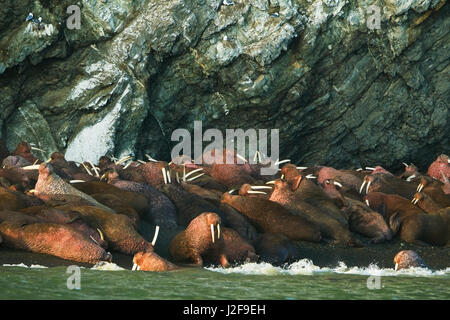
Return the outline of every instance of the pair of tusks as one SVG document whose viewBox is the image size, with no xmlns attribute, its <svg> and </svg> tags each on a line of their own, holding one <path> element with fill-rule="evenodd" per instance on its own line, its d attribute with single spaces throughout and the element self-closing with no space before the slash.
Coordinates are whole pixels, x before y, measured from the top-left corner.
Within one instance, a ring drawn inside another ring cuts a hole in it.
<svg viewBox="0 0 450 320">
<path fill-rule="evenodd" d="M 164 180 L 164 184 L 171 183 L 171 181 L 170 172 L 164 168 L 161 169 Z"/>
<path fill-rule="evenodd" d="M 214 225 L 212 224 L 210 225 L 211 231 L 212 243 L 215 243 L 214 230 Z M 217 239 L 220 239 L 220 224 L 217 224 Z"/>
<path fill-rule="evenodd" d="M 195 173 L 203 170 L 203 168 L 200 168 L 193 170 L 186 174 L 185 167 L 184 168 L 183 177 L 183 181 L 192 181 L 206 174 L 204 173 L 202 173 L 194 177 L 187 179 L 186 178 L 194 174 Z"/>
<path fill-rule="evenodd" d="M 362 191 L 365 185 L 366 185 L 366 193 L 367 195 L 369 191 L 369 187 L 371 183 L 371 181 L 368 181 L 367 186 L 366 184 L 366 180 L 364 180 L 360 188 L 359 193 L 362 194 Z"/>
<path fill-rule="evenodd" d="M 127 155 L 129 156 L 126 156 L 122 158 L 115 162 L 116 165 L 122 164 L 123 163 L 133 158 L 131 157 L 133 156 Z"/>
<path fill-rule="evenodd" d="M 155 232 L 152 242 L 152 246 L 154 246 L 156 242 L 159 232 L 160 227 L 158 226 L 156 226 Z M 133 263 L 132 271 L 140 271 L 140 266 L 139 266 L 135 263 Z"/>
<path fill-rule="evenodd" d="M 417 192 L 421 192 L 424 187 L 424 184 L 422 183 L 420 183 L 417 188 L 416 190 Z"/>
<path fill-rule="evenodd" d="M 412 204 L 416 205 L 418 203 L 419 199 L 417 198 L 413 198 L 411 202 Z"/>
<path fill-rule="evenodd" d="M 272 189 L 272 187 L 268 186 L 251 186 L 251 189 L 253 189 L 246 192 L 249 194 L 267 194 L 266 192 L 260 191 L 256 191 L 254 190 L 268 189 Z"/>
<path fill-rule="evenodd" d="M 104 241 L 104 237 L 102 231 L 98 228 L 95 229 L 98 231 L 98 232 L 102 241 Z M 90 237 L 93 241 L 95 243 L 100 246 L 100 245 L 90 234 Z"/>
</svg>

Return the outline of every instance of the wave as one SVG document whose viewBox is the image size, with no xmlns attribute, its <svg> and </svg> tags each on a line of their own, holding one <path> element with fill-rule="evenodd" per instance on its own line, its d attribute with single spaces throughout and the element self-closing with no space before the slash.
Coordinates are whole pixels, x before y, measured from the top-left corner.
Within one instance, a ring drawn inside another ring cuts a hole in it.
<svg viewBox="0 0 450 320">
<path fill-rule="evenodd" d="M 224 274 L 268 275 L 306 275 L 329 274 L 345 274 L 371 276 L 416 276 L 420 277 L 441 276 L 450 275 L 450 267 L 442 270 L 433 270 L 426 268 L 415 268 L 403 269 L 396 271 L 392 268 L 380 268 L 375 264 L 371 264 L 366 267 L 347 267 L 344 262 L 339 262 L 338 266 L 334 268 L 315 266 L 312 261 L 308 259 L 302 259 L 298 261 L 281 267 L 274 266 L 269 263 L 248 263 L 234 267 L 228 268 L 215 267 L 205 268 L 210 271 L 217 272 Z"/>
<path fill-rule="evenodd" d="M 93 270 L 110 271 L 118 271 L 127 270 L 123 268 L 114 263 L 106 262 L 99 262 L 91 268 L 89 269 Z"/>
<path fill-rule="evenodd" d="M 21 264 L 4 264 L 1 266 L 6 267 L 16 267 L 33 268 L 48 268 L 48 267 L 40 265 L 36 265 L 32 264 L 33 265 L 28 266 L 23 263 L 19 263 Z"/>
</svg>

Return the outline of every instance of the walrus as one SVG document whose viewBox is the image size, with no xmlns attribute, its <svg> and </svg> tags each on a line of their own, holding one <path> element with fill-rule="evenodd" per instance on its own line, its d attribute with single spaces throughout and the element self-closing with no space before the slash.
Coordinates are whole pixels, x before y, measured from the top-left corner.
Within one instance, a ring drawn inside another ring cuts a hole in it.
<svg viewBox="0 0 450 320">
<path fill-rule="evenodd" d="M 302 195 L 301 192 L 297 192 L 302 180 L 307 181 L 307 179 L 302 179 L 301 175 L 288 181 L 284 181 L 280 179 L 274 180 L 274 189 L 270 198 L 271 201 L 281 204 L 293 213 L 300 216 L 314 224 L 318 227 L 323 238 L 332 241 L 337 244 L 343 244 L 351 246 L 362 246 L 362 244 L 350 231 L 348 227 L 348 221 L 344 224 L 339 221 L 333 216 L 311 204 L 306 201 L 304 201 L 306 193 Z"/>
<path fill-rule="evenodd" d="M 360 194 L 367 194 L 370 192 L 380 192 L 388 194 L 396 194 L 405 198 L 411 199 L 416 191 L 419 183 L 408 182 L 396 177 L 391 174 L 378 173 L 376 174 L 372 174 L 365 177 L 360 189 Z"/>
<path fill-rule="evenodd" d="M 280 234 L 275 234 L 265 233 L 260 236 L 257 241 L 255 245 L 256 252 L 259 256 L 261 261 L 267 262 L 276 265 L 280 265 L 289 262 L 293 260 L 298 256 L 296 247 L 288 238 Z"/>
<path fill-rule="evenodd" d="M 22 141 L 17 145 L 16 149 L 12 152 L 11 151 L 11 155 L 16 156 L 20 156 L 28 161 L 33 164 L 40 161 L 39 159 L 35 157 L 32 153 L 32 148 L 30 144 L 24 141 Z"/>
<path fill-rule="evenodd" d="M 104 182 L 96 181 L 90 181 L 88 182 L 76 183 L 72 184 L 72 186 L 86 194 L 91 196 L 94 194 L 111 194 L 116 196 L 120 198 L 123 203 L 127 206 L 132 208 L 141 215 L 144 215 L 148 209 L 149 205 L 148 201 L 146 197 L 138 193 L 130 191 L 123 190 L 113 185 Z"/>
<path fill-rule="evenodd" d="M 169 271 L 179 269 L 179 267 L 172 263 L 164 259 L 154 252 L 139 252 L 134 255 L 133 260 L 133 270 L 148 271 L 160 272 L 165 271 Z"/>
<path fill-rule="evenodd" d="M 371 192 L 364 197 L 369 201 L 369 206 L 384 216 L 389 223 L 393 236 L 399 234 L 400 238 L 407 242 L 423 246 L 428 244 L 430 245 L 443 246 L 447 246 L 450 238 L 450 214 L 444 210 L 429 214 L 425 213 L 419 208 L 415 206 L 408 200 L 393 194 L 385 194 L 377 192 Z"/>
<path fill-rule="evenodd" d="M 3 210 L 11 210 L 13 211 L 21 209 L 25 207 L 26 207 L 23 197 L 21 197 L 19 193 L 11 191 L 11 190 L 1 187 L 0 188 L 0 211 Z"/>
<path fill-rule="evenodd" d="M 65 205 L 55 208 L 61 210 L 78 212 L 83 218 L 89 226 L 101 230 L 107 241 L 111 250 L 113 250 L 132 255 L 140 251 L 153 251 L 153 245 L 145 240 L 135 229 L 132 220 L 125 215 L 112 213 L 95 206 L 75 206 Z"/>
<path fill-rule="evenodd" d="M 68 260 L 84 263 L 94 264 L 101 261 L 112 261 L 111 254 L 107 252 L 93 241 L 87 238 L 72 228 L 68 226 L 60 224 L 43 223 L 27 224 L 25 225 L 12 222 L 2 222 L 0 225 L 0 233 L 4 241 L 3 245 L 10 248 L 27 250 L 32 252 L 53 255 Z"/>
<path fill-rule="evenodd" d="M 32 163 L 20 156 L 15 155 L 11 155 L 2 160 L 2 167 L 5 168 L 12 168 L 10 167 L 20 168 L 32 165 Z"/>
<path fill-rule="evenodd" d="M 161 226 L 161 228 L 170 229 L 175 229 L 177 226 L 177 212 L 174 205 L 166 195 L 150 185 L 133 181 L 123 180 L 119 179 L 119 176 L 116 170 L 112 169 L 105 170 L 104 176 L 107 180 L 108 183 L 122 190 L 130 191 L 138 193 L 144 196 L 149 203 L 149 207 L 145 214 L 141 218 L 152 224 Z"/>
<path fill-rule="evenodd" d="M 259 257 L 255 252 L 255 248 L 239 235 L 239 233 L 232 229 L 224 227 L 221 231 L 221 237 L 223 237 L 225 254 L 229 263 L 233 264 L 247 262 L 256 262 Z"/>
<path fill-rule="evenodd" d="M 429 176 L 441 181 L 441 182 L 445 182 L 444 178 L 445 179 L 450 179 L 450 160 L 448 156 L 444 154 L 440 154 L 437 158 L 429 167 L 427 173 Z"/>
<path fill-rule="evenodd" d="M 428 213 L 432 213 L 444 208 L 445 207 L 441 206 L 435 202 L 432 198 L 425 193 L 421 192 L 417 192 L 414 196 L 413 200 L 411 202 L 414 204 L 419 206 L 424 212 Z"/>
<path fill-rule="evenodd" d="M 416 191 L 425 193 L 431 197 L 437 204 L 443 207 L 447 207 L 450 206 L 450 194 L 445 189 L 448 184 L 445 184 L 438 180 L 425 176 L 424 175 L 421 179 Z"/>
<path fill-rule="evenodd" d="M 46 201 L 47 201 L 53 197 L 53 195 L 69 195 L 78 197 L 88 201 L 91 205 L 96 206 L 106 211 L 113 212 L 113 210 L 103 205 L 90 196 L 80 191 L 71 185 L 66 182 L 54 173 L 51 164 L 43 163 L 39 166 L 39 177 L 35 187 L 34 195 Z"/>
<path fill-rule="evenodd" d="M 170 244 L 169 249 L 170 254 L 175 261 L 185 263 L 192 263 L 197 266 L 201 266 L 210 264 L 217 265 L 221 265 L 228 268 L 229 263 L 224 250 L 224 243 L 223 238 L 220 233 L 220 227 L 221 219 L 216 213 L 210 212 L 204 212 L 191 221 L 187 228 L 183 231 L 176 235 Z"/>
<path fill-rule="evenodd" d="M 102 204 L 112 209 L 116 213 L 125 215 L 131 219 L 136 230 L 140 227 L 140 214 L 133 208 L 128 206 L 128 203 L 124 201 L 119 197 L 113 194 L 105 193 L 99 193 L 97 194 L 90 194 L 93 198 Z"/>
<path fill-rule="evenodd" d="M 429 268 L 429 267 L 424 261 L 415 251 L 411 250 L 402 250 L 395 255 L 394 259 L 394 263 L 395 265 L 394 270 L 397 271 L 403 269 L 407 269 L 412 267 L 416 267 Z"/>
<path fill-rule="evenodd" d="M 195 218 L 199 215 L 204 212 L 214 212 L 224 219 L 223 215 L 219 208 L 212 203 L 206 200 L 201 197 L 194 194 L 188 192 L 178 185 L 170 184 L 166 184 L 162 186 L 158 189 L 165 194 L 174 204 L 177 209 L 178 217 L 178 226 L 187 226 Z"/>
<path fill-rule="evenodd" d="M 370 243 L 379 243 L 387 240 L 391 240 L 392 236 L 390 229 L 381 215 L 360 201 L 350 198 L 344 197 L 340 192 L 341 184 L 336 182 L 332 179 L 326 179 L 323 184 L 324 190 L 331 194 L 342 202 L 342 206 L 340 208 L 348 218 L 349 227 L 351 231 L 355 232 L 367 237 L 371 238 Z"/>
<path fill-rule="evenodd" d="M 71 227 L 82 234 L 91 239 L 97 244 L 103 248 L 107 249 L 108 244 L 104 237 L 103 233 L 98 229 L 91 228 L 82 218 L 82 217 L 79 213 L 70 211 L 57 210 L 57 209 L 45 206 L 32 206 L 20 210 L 20 213 L 23 213 L 35 219 L 39 220 L 34 222 L 41 222 L 59 224 L 63 224 L 67 225 Z"/>
<path fill-rule="evenodd" d="M 321 241 L 321 233 L 319 227 L 315 224 L 300 216 L 295 215 L 278 203 L 268 200 L 260 198 L 254 198 L 243 196 L 235 196 L 225 192 L 222 197 L 222 202 L 231 206 L 248 218 L 259 230 L 267 233 L 282 234 L 292 240 L 301 240 L 315 242 Z"/>
</svg>

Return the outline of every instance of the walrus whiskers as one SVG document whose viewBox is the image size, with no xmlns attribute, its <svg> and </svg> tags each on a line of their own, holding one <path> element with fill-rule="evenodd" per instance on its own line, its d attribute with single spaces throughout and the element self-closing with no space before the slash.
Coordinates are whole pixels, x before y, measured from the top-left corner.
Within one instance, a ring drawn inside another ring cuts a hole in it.
<svg viewBox="0 0 450 320">
<path fill-rule="evenodd" d="M 212 243 L 215 243 L 214 234 L 214 225 L 212 224 L 210 225 L 211 231 Z"/>
<path fill-rule="evenodd" d="M 160 227 L 157 225 L 156 227 L 154 236 L 152 242 L 151 241 L 152 246 L 155 246 L 156 241 L 158 237 Z"/>
</svg>

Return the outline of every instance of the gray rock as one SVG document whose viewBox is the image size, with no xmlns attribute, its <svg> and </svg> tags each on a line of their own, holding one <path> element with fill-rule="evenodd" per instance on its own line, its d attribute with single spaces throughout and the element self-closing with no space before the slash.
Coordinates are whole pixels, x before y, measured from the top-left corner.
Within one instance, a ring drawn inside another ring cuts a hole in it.
<svg viewBox="0 0 450 320">
<path fill-rule="evenodd" d="M 280 149 L 282 157 L 291 159 L 300 165 L 322 164 L 343 167 L 382 166 L 394 170 L 402 168 L 402 161 L 413 162 L 423 169 L 439 154 L 449 151 L 449 47 L 450 13 L 447 1 L 386 1 L 386 6 L 380 7 L 380 29 L 370 29 L 367 22 L 373 12 L 367 10 L 374 1 L 322 0 L 242 0 L 225 7 L 220 0 L 97 1 L 79 0 L 82 15 L 81 30 L 66 29 L 67 9 L 72 1 L 61 1 L 48 7 L 47 1 L 9 1 L 0 12 L 0 129 L 10 148 L 21 140 L 29 140 L 44 150 L 42 157 L 57 149 L 65 152 L 68 159 L 96 161 L 102 154 L 109 153 L 119 157 L 129 153 L 141 158 L 146 152 L 156 158 L 168 159 L 172 148 L 171 133 L 178 128 L 192 129 L 194 120 L 203 120 L 203 128 L 253 128 L 280 129 Z M 24 19 L 30 10 L 54 29 L 46 35 L 27 32 L 29 25 Z"/>
</svg>

